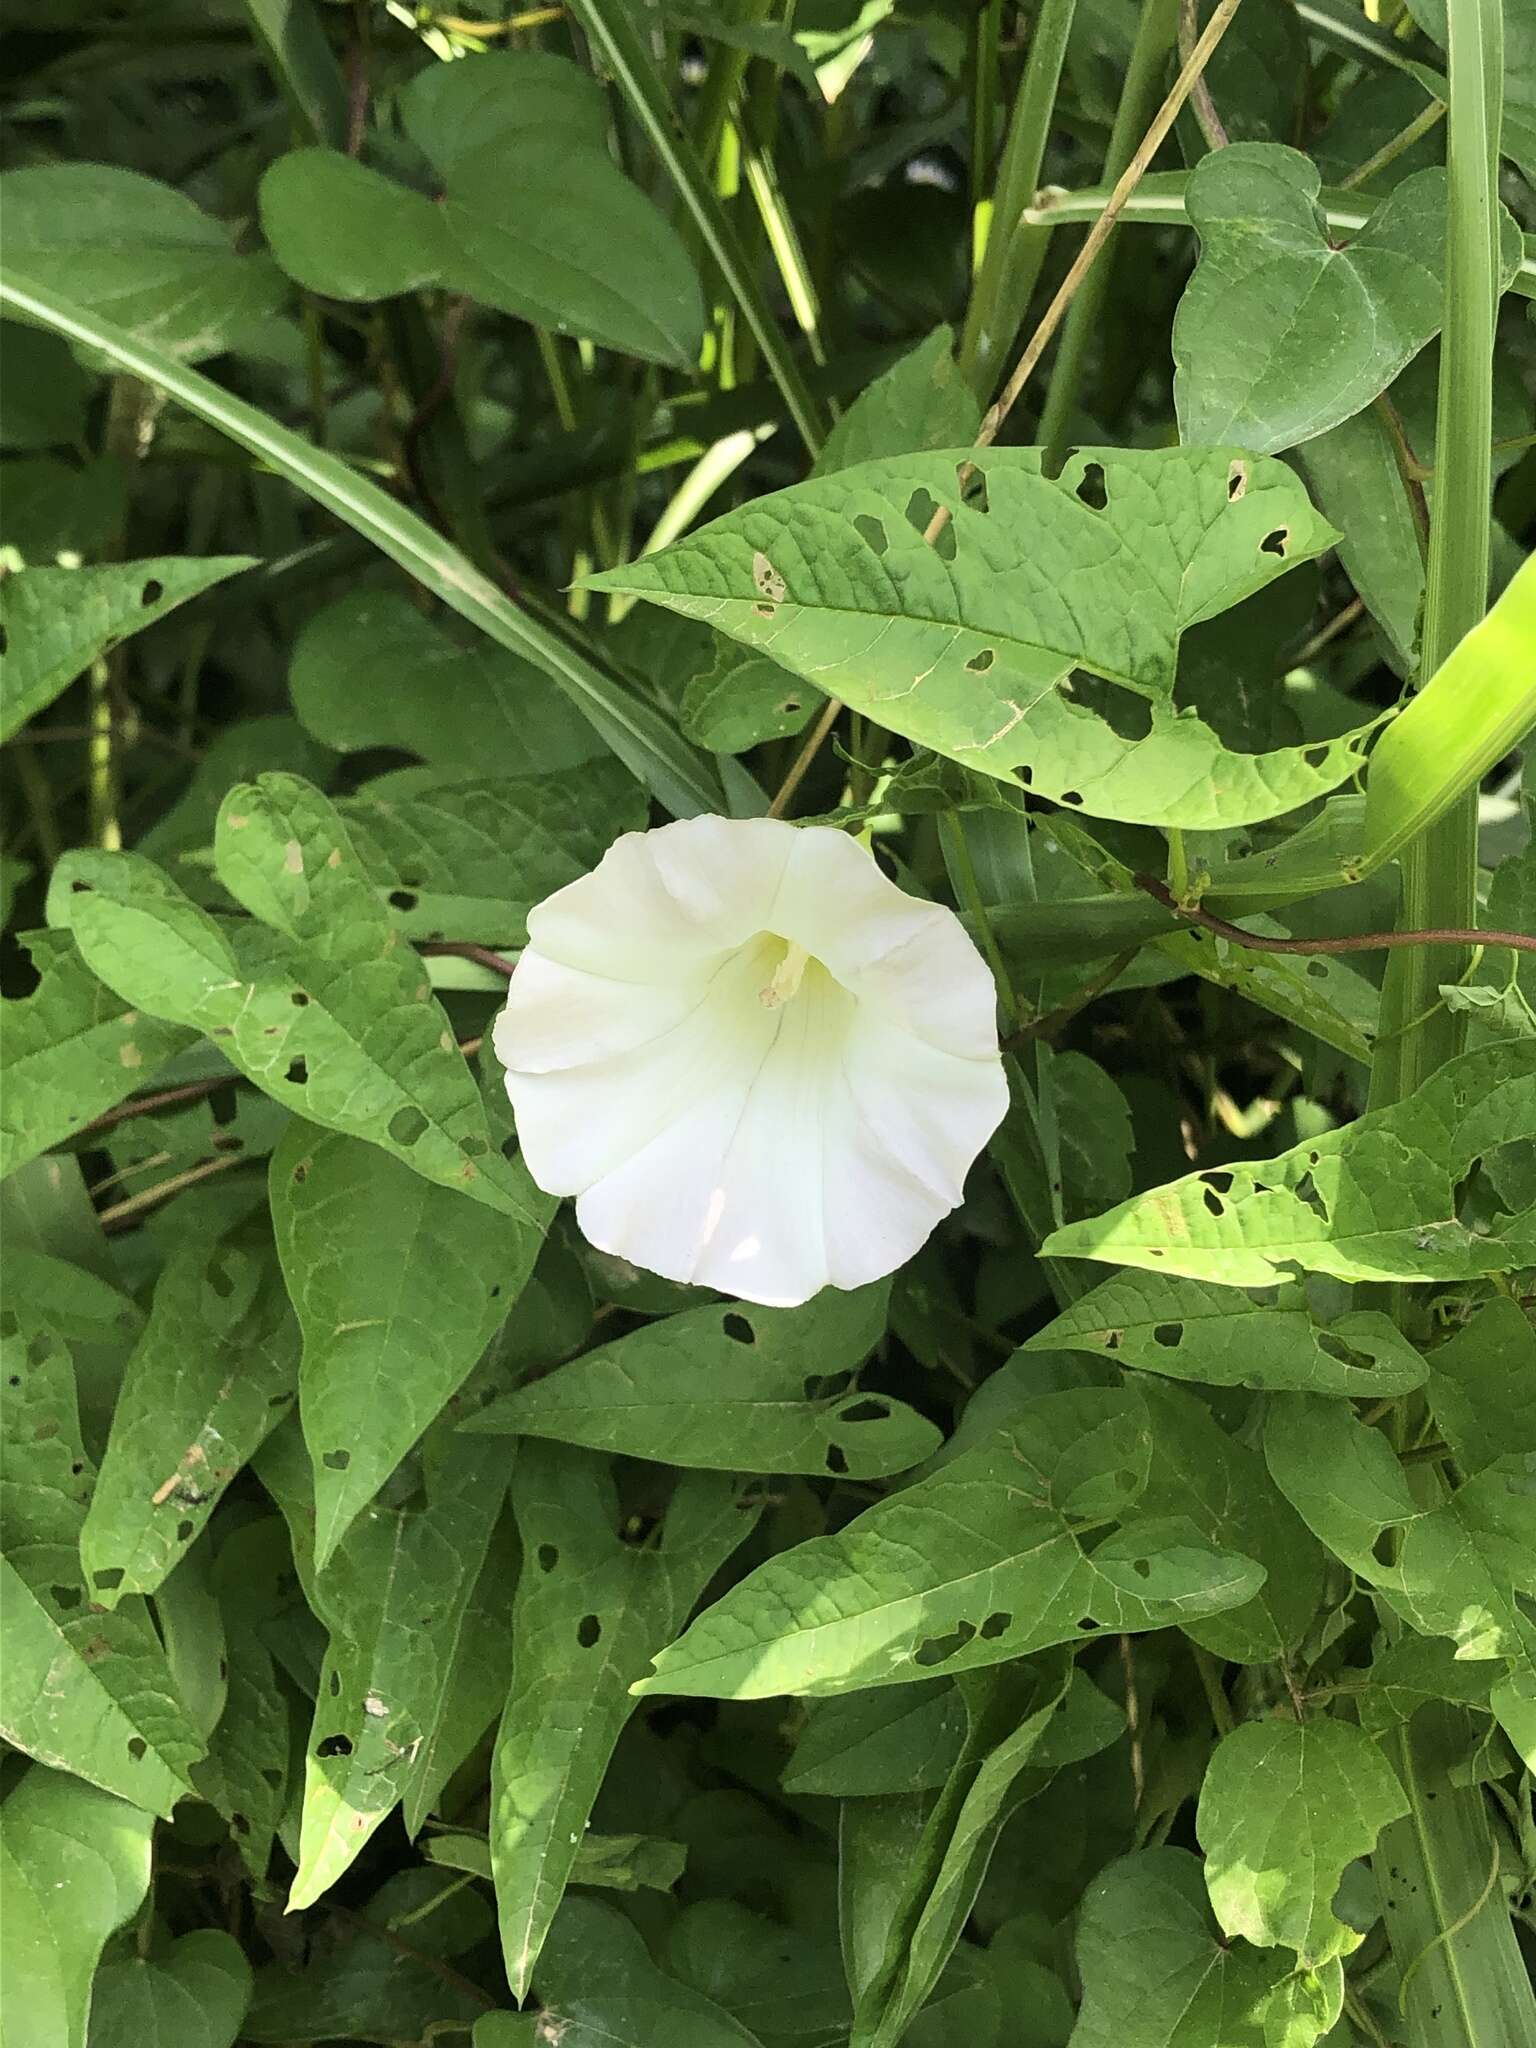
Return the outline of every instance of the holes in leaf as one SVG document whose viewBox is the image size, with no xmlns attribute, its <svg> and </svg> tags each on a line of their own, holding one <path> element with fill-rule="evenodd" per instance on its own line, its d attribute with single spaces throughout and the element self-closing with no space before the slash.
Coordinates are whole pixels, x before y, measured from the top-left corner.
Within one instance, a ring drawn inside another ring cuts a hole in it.
<svg viewBox="0 0 1536 2048">
<path fill-rule="evenodd" d="M 580 1647 L 589 1649 L 595 1646 L 601 1638 L 602 1626 L 600 1618 L 594 1612 L 583 1616 L 578 1623 L 576 1633 L 577 1641 Z"/>
<path fill-rule="evenodd" d="M 0 655 L 5 654 L 9 648 L 9 638 L 8 631 L 4 626 L 0 626 Z"/>
<path fill-rule="evenodd" d="M 80 1605 L 83 1597 L 83 1589 L 77 1585 L 70 1586 L 56 1585 L 50 1589 L 55 1603 L 62 1609 L 66 1611 L 72 1610 Z"/>
<path fill-rule="evenodd" d="M 1289 528 L 1282 527 L 1273 530 L 1264 537 L 1260 544 L 1260 551 L 1283 559 L 1286 555 L 1290 537 Z"/>
<path fill-rule="evenodd" d="M 111 1568 L 93 1573 L 93 1582 L 99 1590 L 114 1590 L 121 1585 L 124 1575 L 123 1568 Z"/>
<path fill-rule="evenodd" d="M 300 1087 L 306 1086 L 308 1081 L 308 1071 L 306 1059 L 300 1054 L 289 1061 L 284 1077 L 289 1085 Z"/>
<path fill-rule="evenodd" d="M 1227 482 L 1227 494 L 1230 502 L 1236 502 L 1244 496 L 1248 487 L 1249 475 L 1247 464 L 1240 459 L 1235 459 L 1230 466 Z"/>
<path fill-rule="evenodd" d="M 233 1811 L 230 1817 L 232 1830 L 240 1835 L 248 1835 L 250 1831 L 250 1824 L 247 1818 L 241 1812 Z"/>
<path fill-rule="evenodd" d="M 1079 1619 L 1076 1625 L 1079 1631 L 1085 1633 L 1095 1632 L 1100 1628 L 1101 1624 L 1091 1617 L 1086 1616 Z"/>
<path fill-rule="evenodd" d="M 1364 1370 L 1373 1370 L 1377 1361 L 1369 1356 L 1353 1352 L 1339 1339 L 1331 1333 L 1323 1330 L 1314 1330 L 1313 1335 L 1315 1345 L 1322 1354 L 1339 1364 Z"/>
<path fill-rule="evenodd" d="M 1206 1188 L 1203 1192 L 1203 1203 L 1208 1212 L 1214 1217 L 1222 1217 L 1225 1213 L 1226 1205 L 1220 1196 L 1212 1189 Z"/>
<path fill-rule="evenodd" d="M 826 1446 L 825 1463 L 828 1471 L 837 1476 L 845 1476 L 848 1470 L 848 1459 L 839 1445 L 833 1443 Z"/>
<path fill-rule="evenodd" d="M 536 1559 L 539 1569 L 547 1573 L 553 1570 L 558 1563 L 560 1554 L 557 1546 L 547 1542 L 539 1545 L 536 1552 Z"/>
<path fill-rule="evenodd" d="M 1328 963 L 1323 959 L 1314 957 L 1307 961 L 1305 972 L 1310 978 L 1319 979 L 1326 979 L 1329 973 Z"/>
<path fill-rule="evenodd" d="M 329 1691 L 333 1697 L 339 1697 L 342 1689 L 342 1685 L 339 1672 L 333 1671 L 329 1679 Z"/>
<path fill-rule="evenodd" d="M 323 1760 L 339 1757 L 347 1757 L 353 1754 L 354 1746 L 351 1740 L 344 1734 L 339 1733 L 322 1739 L 316 1746 L 316 1757 Z"/>
<path fill-rule="evenodd" d="M 1229 1193 L 1234 1181 L 1234 1175 L 1227 1170 L 1213 1169 L 1201 1173 L 1199 1177 L 1202 1184 L 1220 1194 L 1225 1195 Z"/>
<path fill-rule="evenodd" d="M 858 514 L 853 521 L 854 529 L 877 556 L 883 556 L 889 545 L 887 533 L 883 522 L 869 514 Z"/>
<path fill-rule="evenodd" d="M 813 1402 L 833 1400 L 850 1390 L 854 1375 L 849 1369 L 831 1375 L 810 1375 L 803 1381 L 803 1396 L 806 1401 Z"/>
<path fill-rule="evenodd" d="M 221 1300 L 228 1300 L 234 1295 L 236 1283 L 235 1256 L 211 1262 L 207 1272 L 207 1282 L 211 1292 Z"/>
<path fill-rule="evenodd" d="M 968 1621 L 961 1621 L 954 1630 L 945 1635 L 926 1639 L 914 1653 L 914 1662 L 926 1669 L 945 1662 L 967 1646 L 977 1635 L 977 1628 Z"/>
<path fill-rule="evenodd" d="M 196 1524 L 191 1519 L 184 1519 L 177 1524 L 176 1537 L 177 1542 L 187 1542 L 195 1534 Z"/>
<path fill-rule="evenodd" d="M 1104 1348 L 1109 1351 L 1114 1351 L 1119 1349 L 1123 1340 L 1123 1331 L 1116 1329 L 1109 1329 L 1104 1334 Z"/>
<path fill-rule="evenodd" d="M 141 1761 L 147 1754 L 147 1743 L 145 1739 L 137 1735 L 129 1738 L 127 1745 L 128 1753 L 132 1761 Z"/>
<path fill-rule="evenodd" d="M 1073 806 L 1081 806 L 1083 802 L 1082 794 L 1074 790 L 1065 790 L 1060 793 L 1059 801 L 1062 805 Z"/>
<path fill-rule="evenodd" d="M 1308 766 L 1316 769 L 1324 767 L 1329 759 L 1330 748 L 1325 745 L 1316 745 L 1305 749 L 1304 758 Z"/>
<path fill-rule="evenodd" d="M 790 715 L 797 714 L 802 708 L 802 701 L 798 698 L 791 696 L 781 701 L 777 708 L 780 715 Z"/>
<path fill-rule="evenodd" d="M 1318 1188 L 1310 1170 L 1303 1174 L 1293 1190 L 1296 1198 L 1308 1206 L 1320 1220 L 1326 1221 L 1328 1216 L 1327 1206 Z"/>
<path fill-rule="evenodd" d="M 984 516 L 989 514 L 990 506 L 986 472 L 980 468 L 975 468 L 968 475 L 965 464 L 957 466 L 956 476 L 960 502 L 968 509 Z"/>
<path fill-rule="evenodd" d="M 1153 1331 L 1154 1342 L 1164 1348 L 1176 1348 L 1182 1340 L 1183 1330 L 1182 1322 L 1175 1321 L 1156 1325 Z"/>
<path fill-rule="evenodd" d="M 991 648 L 980 650 L 965 663 L 966 671 L 982 675 L 994 665 L 995 655 Z"/>
<path fill-rule="evenodd" d="M 989 1641 L 996 1640 L 1004 1634 L 1011 1625 L 1013 1616 L 1009 1613 L 1000 1611 L 989 1615 L 982 1623 L 978 1632 L 981 1639 Z"/>
<path fill-rule="evenodd" d="M 338 1448 L 324 1454 L 322 1462 L 327 1469 L 340 1472 L 348 1469 L 350 1465 L 350 1451 Z"/>
<path fill-rule="evenodd" d="M 147 608 L 158 602 L 164 596 L 164 585 L 157 579 L 149 578 L 142 589 L 140 600 L 142 606 Z"/>
<path fill-rule="evenodd" d="M 415 892 L 404 889 L 397 889 L 389 893 L 387 900 L 390 906 L 402 912 L 409 912 L 415 909 L 418 899 Z"/>
<path fill-rule="evenodd" d="M 956 539 L 952 520 L 946 516 L 930 540 L 929 533 L 938 515 L 944 510 L 926 489 L 920 487 L 911 494 L 905 509 L 905 518 L 933 549 L 940 559 L 948 562 L 954 559 L 956 551 Z"/>
<path fill-rule="evenodd" d="M 1091 461 L 1086 464 L 1081 478 L 1076 488 L 1076 496 L 1088 508 L 1097 511 L 1107 509 L 1108 497 L 1103 466 L 1099 462 Z"/>
<path fill-rule="evenodd" d="M 865 1396 L 861 1398 L 842 1411 L 839 1420 L 844 1423 L 856 1423 L 886 1419 L 890 1413 L 890 1403 L 882 1398 Z"/>
<path fill-rule="evenodd" d="M 52 1336 L 46 1332 L 38 1332 L 31 1339 L 27 1348 L 27 1360 L 30 1365 L 41 1365 L 54 1354 L 55 1346 Z"/>
<path fill-rule="evenodd" d="M 1149 1560 L 1144 1557 L 1136 1557 L 1132 1562 L 1132 1569 L 1136 1575 L 1144 1579 L 1149 1578 L 1151 1574 L 1151 1566 Z"/>
<path fill-rule="evenodd" d="M 1373 1542 L 1371 1548 L 1373 1558 L 1379 1566 L 1390 1569 L 1396 1564 L 1396 1535 L 1395 1526 L 1387 1526 L 1379 1532 Z"/>
<path fill-rule="evenodd" d="M 280 1789 L 283 1782 L 283 1773 L 274 1767 L 261 1767 L 261 1774 L 265 1782 L 274 1790 Z"/>
<path fill-rule="evenodd" d="M 722 1319 L 722 1331 L 726 1337 L 740 1344 L 751 1345 L 756 1342 L 756 1332 L 747 1317 L 737 1312 L 729 1312 Z"/>
<path fill-rule="evenodd" d="M 405 1105 L 396 1111 L 390 1119 L 387 1129 L 391 1141 L 403 1147 L 408 1147 L 414 1144 L 428 1128 L 428 1119 L 422 1111 L 413 1105 Z"/>
</svg>

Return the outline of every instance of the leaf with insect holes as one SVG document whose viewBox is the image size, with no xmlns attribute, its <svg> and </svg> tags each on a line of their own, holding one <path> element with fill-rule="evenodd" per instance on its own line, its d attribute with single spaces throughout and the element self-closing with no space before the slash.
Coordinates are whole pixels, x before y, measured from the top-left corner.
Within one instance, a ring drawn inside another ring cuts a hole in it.
<svg viewBox="0 0 1536 2048">
<path fill-rule="evenodd" d="M 1224 1735 L 1211 1758 L 1202 1786 L 1195 1829 L 1205 1854 L 1205 1879 L 1213 1909 L 1224 1931 L 1261 1947 L 1289 1946 L 1308 1969 L 1358 1948 L 1363 1935 L 1336 1917 L 1330 1907 L 1347 1864 L 1374 1851 L 1380 1830 L 1409 1812 L 1408 1798 L 1381 1750 L 1365 1731 L 1325 1715 L 1310 1719 L 1249 1722 Z"/>
<path fill-rule="evenodd" d="M 1077 1928 L 1076 1951 L 1083 1996 L 1072 2048 L 1281 2048 L 1311 2048 L 1339 2021 L 1344 1993 L 1343 1969 L 1336 1958 L 1317 1972 L 1295 1973 L 1290 1955 L 1227 1944 L 1212 1921 L 1199 1859 L 1181 1848 L 1151 1848 L 1112 1862 L 1087 1887 Z"/>
<path fill-rule="evenodd" d="M 270 1181 L 279 1257 L 304 1336 L 299 1408 L 314 1473 L 316 1561 L 322 1570 L 357 1516 L 468 1377 L 529 1276 L 555 1203 L 527 1183 L 529 1222 L 519 1226 L 484 1205 L 472 1205 L 355 1138 L 321 1131 L 296 1118 L 273 1156 Z"/>
<path fill-rule="evenodd" d="M 848 1294 L 828 1289 L 798 1309 L 777 1310 L 748 1305 L 705 1306 L 647 1324 L 523 1387 L 476 1415 L 472 1428 L 532 1435 L 691 1468 L 731 1471 L 827 1473 L 863 1480 L 911 1468 L 939 1446 L 941 1432 L 902 1401 L 857 1390 L 849 1381 L 885 1330 L 889 1286 L 884 1282 Z"/>
<path fill-rule="evenodd" d="M 80 1532 L 96 1475 L 81 1441 L 72 1352 L 78 1341 L 133 1307 L 95 1277 L 40 1254 L 29 1265 L 8 1251 L 19 1269 L 8 1276 L 6 1321 L 0 1340 L 0 1518 L 6 1530 L 7 1556 L 0 1568 L 4 1657 L 0 1661 L 0 1732 L 13 1746 L 155 1813 L 166 1815 L 189 1788 L 188 1770 L 204 1747 L 179 1697 L 162 1644 L 142 1598 L 129 1598 L 111 1613 L 96 1603 L 103 1589 L 88 1580 L 80 1558 Z M 66 1291 L 38 1299 L 32 1288 L 49 1276 Z"/>
<path fill-rule="evenodd" d="M 607 759 L 586 763 L 581 772 L 448 782 L 407 795 L 354 798 L 338 807 L 382 855 L 398 885 L 383 890 L 394 926 L 409 938 L 463 940 L 519 946 L 525 943 L 527 910 L 594 867 L 620 833 L 643 830 L 648 819 L 645 793 L 619 762 Z"/>
<path fill-rule="evenodd" d="M 1026 1349 L 1075 1350 L 1112 1358 L 1114 1365 L 1211 1385 L 1294 1390 L 1378 1398 L 1403 1394 L 1424 1383 L 1429 1368 L 1388 1317 L 1378 1311 L 1356 1310 L 1325 1326 L 1313 1318 L 1301 1288 L 1282 1288 L 1247 1296 L 1231 1288 L 1165 1274 L 1127 1271 L 1112 1276 L 1072 1303 L 1026 1343 Z"/>
<path fill-rule="evenodd" d="M 26 998 L 0 1000 L 0 1177 L 63 1140 L 152 1080 L 162 1065 L 193 1042 L 190 1032 L 130 1008 L 90 972 L 67 932 L 37 931 L 19 936 L 40 974 L 38 987 Z"/>
<path fill-rule="evenodd" d="M 24 2013 L 30 2038 L 51 2048 L 85 2048 L 96 1966 L 109 1937 L 135 1913 L 150 1887 L 153 1820 L 149 1813 L 78 1778 L 34 1764 L 13 1784 L 0 1811 L 0 1959 L 8 2001 L 7 2038 L 14 2017 Z"/>
<path fill-rule="evenodd" d="M 1227 609 L 1337 539 L 1284 465 L 1229 449 L 1078 450 L 1054 480 L 1043 473 L 1041 450 L 991 448 L 978 458 L 961 448 L 866 462 L 755 500 L 651 557 L 583 580 L 593 588 L 638 595 L 714 626 L 918 745 L 1062 803 L 1105 816 L 1206 829 L 1273 817 L 1333 788 L 1360 766 L 1364 733 L 1256 755 L 1229 751 L 1205 723 L 1173 702 L 1179 643 L 1185 629 Z M 1081 687 L 1074 670 L 1103 680 Z"/>
<path fill-rule="evenodd" d="M 988 1442 L 954 1457 L 931 1476 L 870 1507 L 836 1535 L 814 1538 L 762 1563 L 656 1658 L 655 1669 L 635 1690 L 726 1698 L 827 1694 L 951 1675 L 1077 1640 L 1102 1628 L 1134 1632 L 1249 1602 L 1263 1583 L 1263 1568 L 1248 1557 L 1208 1545 L 1191 1527 L 1172 1598 L 1152 1599 L 1123 1590 L 1144 1563 L 1149 1584 L 1167 1536 L 1161 1528 L 1140 1548 L 1131 1514 L 1147 1483 L 1152 1434 L 1146 1404 L 1129 1391 L 1081 1390 L 1028 1400 Z M 1100 1571 L 1078 1528 L 1126 1518 L 1126 1543 L 1116 1547 L 1113 1573 Z"/>
<path fill-rule="evenodd" d="M 212 585 L 253 565 L 253 556 L 201 558 L 169 557 L 77 568 L 31 567 L 6 575 L 0 587 L 0 740 L 9 740 L 101 656 Z"/>
<path fill-rule="evenodd" d="M 972 440 L 980 423 L 981 407 L 954 360 L 952 329 L 941 324 L 864 389 L 831 428 L 811 473 L 820 478 L 870 460 L 907 453 L 963 446 Z"/>
<path fill-rule="evenodd" d="M 1526 1675 L 1536 1675 L 1536 1628 L 1525 1611 L 1536 1587 L 1536 1453 L 1502 1456 L 1440 1499 L 1419 1499 L 1388 1440 L 1336 1405 L 1313 1395 L 1273 1396 L 1265 1417 L 1264 1454 L 1274 1480 L 1320 1541 L 1423 1635 L 1449 1635 L 1463 1659 L 1509 1658 Z"/>
<path fill-rule="evenodd" d="M 1517 1140 L 1536 1138 L 1536 1041 L 1513 1041 L 1466 1053 L 1444 1065 L 1404 1101 L 1294 1146 L 1275 1158 L 1192 1174 L 1055 1233 L 1042 1248 L 1050 1256 L 1098 1259 L 1242 1288 L 1269 1285 L 1296 1267 L 1346 1280 L 1436 1281 L 1468 1278 L 1536 1263 L 1536 1208 L 1501 1219 L 1498 1234 L 1472 1231 L 1456 1217 L 1457 1191 L 1478 1159 Z"/>
<path fill-rule="evenodd" d="M 717 661 L 710 668 L 688 679 L 680 705 L 680 721 L 685 737 L 715 752 L 737 754 L 771 739 L 791 737 L 801 732 L 826 699 L 821 693 L 765 656 L 742 655 L 722 642 Z"/>
<path fill-rule="evenodd" d="M 210 1242 L 196 1237 L 173 1250 L 157 1282 L 147 1327 L 128 1363 L 108 1443 L 80 1537 L 81 1560 L 101 1605 L 111 1608 L 126 1594 L 155 1592 L 206 1523 L 226 1489 L 294 1400 L 298 1382 L 299 1334 L 264 1218 Z"/>
<path fill-rule="evenodd" d="M 520 1451 L 513 1500 L 525 1558 L 513 1613 L 513 1683 L 498 1732 L 492 1767 L 491 1845 L 503 1949 L 509 1980 L 519 2000 L 536 1977 L 541 1949 L 574 1867 L 576 1852 L 615 1745 L 636 1706 L 630 1690 L 656 1652 L 675 1635 L 709 1579 L 754 1526 L 757 1503 L 741 1483 L 719 1474 L 685 1473 L 671 1493 L 658 1534 L 627 1541 L 606 1461 L 586 1451 L 534 1442 Z"/>
<path fill-rule="evenodd" d="M 153 1014 L 209 1033 L 236 1067 L 283 1105 L 324 1126 L 369 1140 L 437 1183 L 460 1191 L 523 1224 L 536 1220 L 525 1178 L 492 1148 L 482 1102 L 422 963 L 397 937 L 345 827 L 317 793 L 293 777 L 266 777 L 261 786 L 299 784 L 307 841 L 296 836 L 301 817 L 263 798 L 260 821 L 241 857 L 226 860 L 227 878 L 246 901 L 316 940 L 313 945 L 253 921 L 216 920 L 193 903 L 165 873 L 138 855 L 82 852 L 67 855 L 56 868 L 49 901 L 50 919 L 71 929 L 88 965 L 122 997 Z M 232 792 L 222 817 L 258 821 L 253 798 Z"/>
<path fill-rule="evenodd" d="M 1281 144 L 1251 143 L 1210 152 L 1190 174 L 1185 205 L 1200 238 L 1200 259 L 1179 303 L 1174 327 L 1175 399 L 1184 443 L 1240 444 L 1261 453 L 1275 453 L 1322 434 L 1370 404 L 1439 330 L 1443 314 L 1446 175 L 1438 166 L 1420 170 L 1399 183 L 1343 248 L 1331 240 L 1318 206 L 1320 173 L 1304 155 Z M 1511 276 L 1520 259 L 1519 235 L 1512 218 L 1499 207 L 1503 271 Z"/>
<path fill-rule="evenodd" d="M 400 1801 L 448 1687 L 465 1612 L 507 1487 L 507 1457 L 457 1434 L 446 1417 L 428 1437 L 393 1493 L 364 1507 L 323 1573 L 316 1571 L 311 1543 L 313 1489 L 306 1456 L 292 1423 L 269 1439 L 258 1462 L 259 1475 L 282 1509 L 294 1537 L 295 1560 L 311 1606 L 330 1631 L 306 1753 L 298 1864 L 289 1895 L 289 1911 L 311 1905 L 337 1882 Z"/>
</svg>

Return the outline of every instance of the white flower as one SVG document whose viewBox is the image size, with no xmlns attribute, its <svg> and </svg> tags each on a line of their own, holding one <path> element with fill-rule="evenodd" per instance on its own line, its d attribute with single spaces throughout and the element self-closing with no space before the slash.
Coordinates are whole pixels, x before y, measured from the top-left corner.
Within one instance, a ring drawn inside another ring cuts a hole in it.
<svg viewBox="0 0 1536 2048">
<path fill-rule="evenodd" d="M 905 895 L 849 835 L 764 819 L 698 817 L 618 839 L 595 870 L 537 906 L 495 1035 L 527 1167 L 545 1192 L 577 1196 L 577 1222 L 591 1243 L 661 1275 L 768 1305 L 799 1305 L 827 1284 L 852 1289 L 888 1273 L 912 1255 L 961 1198 L 965 1173 L 1007 1110 L 992 977 L 952 911 Z"/>
</svg>

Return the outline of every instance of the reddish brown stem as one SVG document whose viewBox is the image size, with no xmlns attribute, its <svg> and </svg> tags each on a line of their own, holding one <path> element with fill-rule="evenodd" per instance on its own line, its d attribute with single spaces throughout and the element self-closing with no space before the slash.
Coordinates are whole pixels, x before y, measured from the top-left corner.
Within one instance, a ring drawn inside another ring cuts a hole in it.
<svg viewBox="0 0 1536 2048">
<path fill-rule="evenodd" d="M 1134 876 L 1136 885 L 1176 916 L 1246 948 L 1269 953 L 1311 955 L 1338 955 L 1371 950 L 1438 945 L 1455 945 L 1510 948 L 1519 951 L 1536 952 L 1536 935 L 1493 929 L 1454 927 L 1371 933 L 1316 939 L 1283 939 L 1252 933 L 1199 907 L 1180 905 L 1163 882 L 1144 873 Z"/>
</svg>

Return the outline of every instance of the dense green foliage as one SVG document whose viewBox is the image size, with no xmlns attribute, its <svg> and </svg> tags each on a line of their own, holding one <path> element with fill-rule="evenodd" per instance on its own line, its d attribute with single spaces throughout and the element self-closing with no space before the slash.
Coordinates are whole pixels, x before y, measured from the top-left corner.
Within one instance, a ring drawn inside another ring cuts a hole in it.
<svg viewBox="0 0 1536 2048">
<path fill-rule="evenodd" d="M 464 2043 L 507 2048 L 1531 2048 L 1536 2014 L 1536 863 L 1518 750 L 1535 723 L 1536 9 L 1530 0 L 705 0 L 461 0 L 57 0 L 11 30 L 0 223 L 3 900 L 0 1938 L 6 2048 Z M 859 832 L 906 891 L 955 907 L 996 973 L 1011 1106 L 950 1219 L 888 1280 L 776 1309 L 673 1284 L 593 1248 L 521 1158 L 490 1031 L 532 910 L 629 832 L 706 812 L 755 817 L 773 810 Z M 1088 239 L 1129 166 L 1118 226 Z M 1033 372 L 988 414 L 1033 336 Z"/>
</svg>

